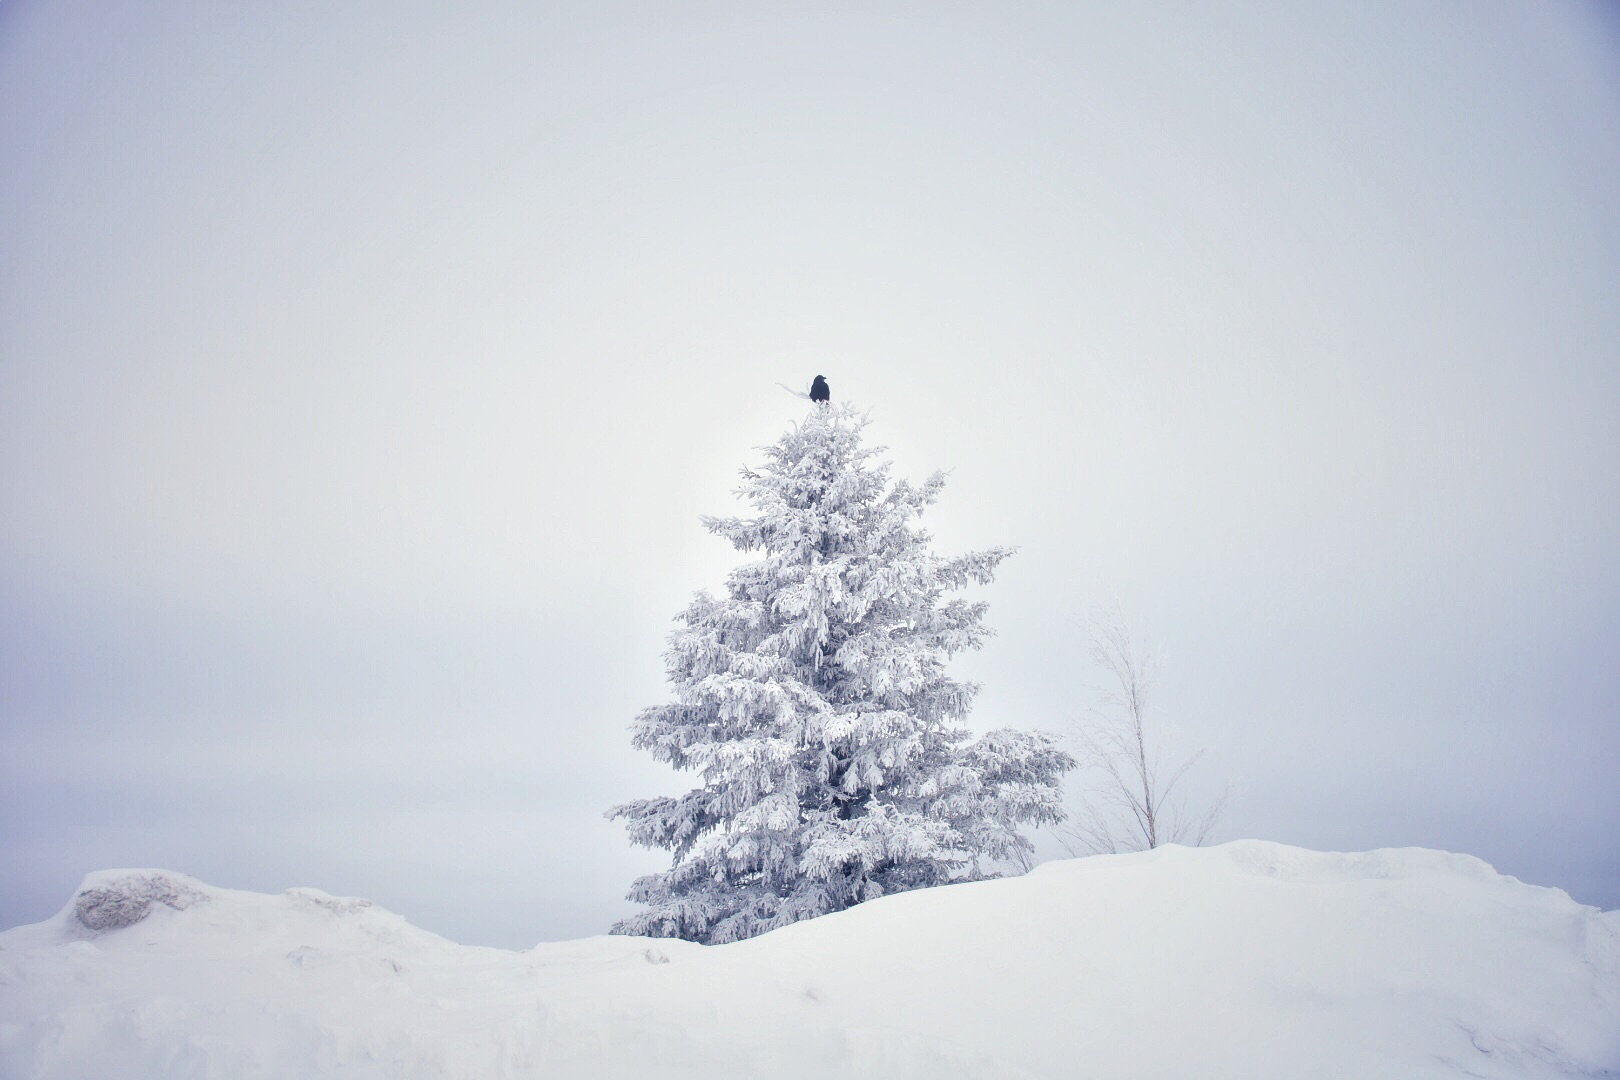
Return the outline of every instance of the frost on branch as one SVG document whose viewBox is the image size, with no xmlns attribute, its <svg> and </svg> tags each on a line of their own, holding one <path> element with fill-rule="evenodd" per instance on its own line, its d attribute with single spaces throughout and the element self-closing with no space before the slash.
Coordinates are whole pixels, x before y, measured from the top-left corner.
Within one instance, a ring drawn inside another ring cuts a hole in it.
<svg viewBox="0 0 1620 1080">
<path fill-rule="evenodd" d="M 888 479 L 888 466 L 860 441 L 866 420 L 842 405 L 821 408 L 767 449 L 763 467 L 743 470 L 739 494 L 754 510 L 750 517 L 704 518 L 705 527 L 756 558 L 732 571 L 723 597 L 700 593 L 679 616 L 665 657 L 674 700 L 642 711 L 633 726 L 633 745 L 703 781 L 683 796 L 636 800 L 611 809 L 635 843 L 672 852 L 671 868 L 636 880 L 629 897 L 648 907 L 614 926 L 615 932 L 717 943 L 741 939 L 894 892 L 993 875 L 988 863 L 1025 863 L 1032 847 L 1017 829 L 1061 820 L 1059 780 L 1075 763 L 1048 734 L 1001 730 L 972 741 L 964 722 L 977 688 L 947 676 L 944 664 L 955 652 L 979 647 L 990 632 L 982 623 L 986 605 L 946 595 L 971 584 L 988 584 L 1010 549 L 999 548 L 953 557 L 936 556 L 918 520 L 943 489 L 943 473 L 918 486 Z"/>
</svg>

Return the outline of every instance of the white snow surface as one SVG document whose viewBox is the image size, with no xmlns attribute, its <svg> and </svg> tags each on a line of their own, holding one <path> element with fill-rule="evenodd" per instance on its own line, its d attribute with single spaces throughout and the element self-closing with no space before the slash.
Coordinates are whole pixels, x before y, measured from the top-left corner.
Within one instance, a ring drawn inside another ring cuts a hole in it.
<svg viewBox="0 0 1620 1080">
<path fill-rule="evenodd" d="M 510 951 L 452 944 L 370 903 L 298 888 L 278 896 L 219 889 L 167 870 L 96 872 L 56 918 L 0 933 L 0 1076 L 21 1078 L 542 1077 L 1224 1078 L 1620 1077 L 1620 914 L 1579 905 L 1559 890 L 1526 885 L 1471 857 L 1415 848 L 1332 855 L 1253 840 L 1200 849 L 1175 848 L 1044 864 L 1028 876 L 903 893 L 727 946 L 607 936 Z"/>
</svg>

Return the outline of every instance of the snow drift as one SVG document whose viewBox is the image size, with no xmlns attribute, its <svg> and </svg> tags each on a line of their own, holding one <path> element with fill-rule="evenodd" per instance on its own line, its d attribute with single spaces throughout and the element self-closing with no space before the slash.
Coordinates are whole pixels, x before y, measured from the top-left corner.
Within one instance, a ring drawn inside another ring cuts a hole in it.
<svg viewBox="0 0 1620 1080">
<path fill-rule="evenodd" d="M 524 953 L 454 945 L 368 902 L 298 888 L 276 897 L 221 889 L 164 870 L 95 873 L 56 918 L 0 934 L 0 1073 L 7 1077 L 649 1077 L 828 1077 L 1359 1078 L 1620 1076 L 1620 914 L 1580 906 L 1559 890 L 1527 886 L 1470 857 L 1417 849 L 1330 855 L 1249 840 L 1208 849 L 1174 849 L 1046 864 L 1026 877 L 904 893 L 728 946 L 610 937 L 541 945 Z"/>
</svg>

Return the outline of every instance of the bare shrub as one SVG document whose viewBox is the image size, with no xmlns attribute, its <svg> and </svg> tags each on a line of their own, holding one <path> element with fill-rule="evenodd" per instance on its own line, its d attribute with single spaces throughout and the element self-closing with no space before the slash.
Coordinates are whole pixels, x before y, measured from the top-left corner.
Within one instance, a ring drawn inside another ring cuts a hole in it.
<svg viewBox="0 0 1620 1080">
<path fill-rule="evenodd" d="M 1150 649 L 1134 640 L 1123 614 L 1116 608 L 1090 618 L 1089 649 L 1091 659 L 1106 672 L 1111 684 L 1103 690 L 1101 702 L 1069 737 L 1081 768 L 1079 783 L 1094 782 L 1068 820 L 1051 830 L 1072 856 L 1152 849 L 1166 843 L 1202 846 L 1219 819 L 1229 795 L 1230 788 L 1200 809 L 1191 809 L 1179 789 L 1184 776 L 1205 753 L 1201 748 L 1168 770 L 1164 766 L 1148 719 L 1150 696 L 1158 670 Z"/>
</svg>

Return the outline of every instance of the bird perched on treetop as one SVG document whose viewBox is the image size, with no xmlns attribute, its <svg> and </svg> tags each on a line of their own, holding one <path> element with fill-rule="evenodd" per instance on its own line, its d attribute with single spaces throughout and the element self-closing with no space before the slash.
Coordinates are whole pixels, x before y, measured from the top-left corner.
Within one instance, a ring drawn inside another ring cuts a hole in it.
<svg viewBox="0 0 1620 1080">
<path fill-rule="evenodd" d="M 830 389 L 823 375 L 817 375 L 811 386 L 809 396 L 813 402 L 826 403 L 830 402 Z"/>
</svg>

